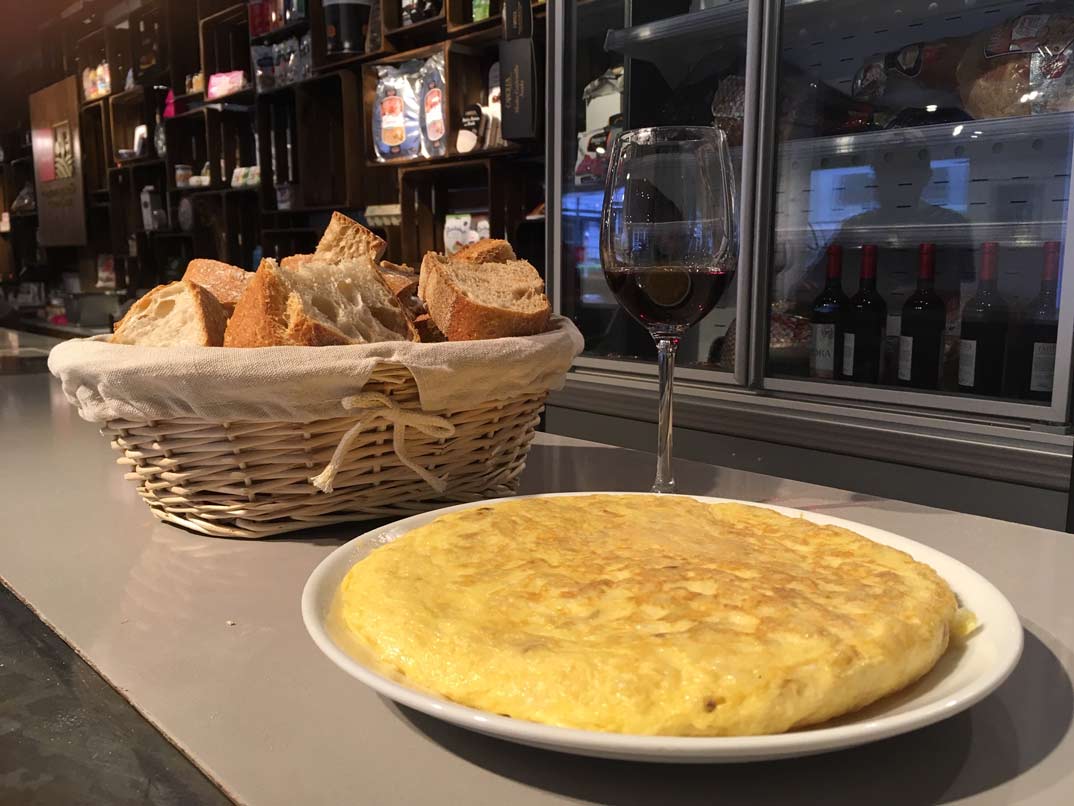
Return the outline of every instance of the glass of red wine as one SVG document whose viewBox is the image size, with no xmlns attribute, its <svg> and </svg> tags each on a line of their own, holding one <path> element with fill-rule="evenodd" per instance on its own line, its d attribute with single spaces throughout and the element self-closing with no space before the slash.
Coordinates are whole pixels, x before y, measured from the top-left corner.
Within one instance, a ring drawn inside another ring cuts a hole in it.
<svg viewBox="0 0 1074 806">
<path fill-rule="evenodd" d="M 606 180 L 601 230 L 601 258 L 605 277 L 621 306 L 651 333 L 657 345 L 660 394 L 656 477 L 652 492 L 672 493 L 676 488 L 671 467 L 673 374 L 676 351 L 682 336 L 717 304 L 734 273 L 737 261 L 734 232 L 734 175 L 725 136 L 719 129 L 710 127 L 657 127 L 622 132 L 612 149 Z"/>
</svg>

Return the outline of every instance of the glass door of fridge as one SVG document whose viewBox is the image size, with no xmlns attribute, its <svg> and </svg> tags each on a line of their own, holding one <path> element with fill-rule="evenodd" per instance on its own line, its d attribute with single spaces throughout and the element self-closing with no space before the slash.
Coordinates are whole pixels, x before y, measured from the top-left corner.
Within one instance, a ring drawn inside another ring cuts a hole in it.
<svg viewBox="0 0 1074 806">
<path fill-rule="evenodd" d="M 605 280 L 600 261 L 599 237 L 605 173 L 612 142 L 623 129 L 678 125 L 716 125 L 727 133 L 736 178 L 737 226 L 749 225 L 743 217 L 743 135 L 746 119 L 748 0 L 592 0 L 585 2 L 559 4 L 564 43 L 557 67 L 555 109 L 562 110 L 559 125 L 558 194 L 557 227 L 552 237 L 556 309 L 573 319 L 585 337 L 585 353 L 578 363 L 648 374 L 655 373 L 655 349 L 652 337 L 620 307 Z M 712 312 L 688 333 L 678 350 L 679 376 L 720 382 L 745 384 L 746 322 L 737 312 L 748 309 L 748 255 L 741 252 L 736 276 Z M 736 379 L 736 352 L 741 356 Z"/>
<path fill-rule="evenodd" d="M 1062 291 L 1064 267 L 1072 265 L 1068 246 L 1074 101 L 1074 4 L 953 0 L 905 0 L 881 5 L 860 0 L 786 0 L 778 28 L 763 96 L 772 105 L 764 130 L 770 142 L 770 197 L 763 206 L 772 242 L 759 250 L 764 312 L 758 314 L 762 387 L 780 391 L 1057 423 L 1067 423 L 1073 304 Z"/>
</svg>

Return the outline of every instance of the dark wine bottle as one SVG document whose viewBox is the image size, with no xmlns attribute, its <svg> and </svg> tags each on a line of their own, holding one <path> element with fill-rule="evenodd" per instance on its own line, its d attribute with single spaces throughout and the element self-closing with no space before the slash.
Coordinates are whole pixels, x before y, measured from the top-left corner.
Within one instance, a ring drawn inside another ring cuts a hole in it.
<svg viewBox="0 0 1074 806">
<path fill-rule="evenodd" d="M 945 324 L 945 304 L 934 290 L 935 270 L 935 245 L 931 243 L 922 243 L 919 252 L 919 267 L 916 291 L 907 300 L 902 309 L 897 377 L 900 385 L 923 389 L 937 389 L 939 384 Z"/>
<path fill-rule="evenodd" d="M 885 336 L 887 309 L 886 303 L 877 291 L 877 247 L 873 244 L 862 245 L 860 277 L 858 291 L 849 301 L 849 322 L 844 338 L 842 369 L 842 377 L 858 382 L 875 384 L 879 382 Z"/>
<path fill-rule="evenodd" d="M 849 301 L 841 286 L 842 270 L 842 247 L 833 243 L 827 250 L 827 267 L 825 288 L 813 302 L 811 318 L 812 336 L 810 354 L 810 373 L 813 377 L 830 379 L 840 377 L 842 373 L 843 344 Z"/>
<path fill-rule="evenodd" d="M 982 245 L 982 252 L 977 291 L 974 297 L 967 302 L 962 312 L 959 351 L 958 383 L 960 391 L 995 396 L 1002 394 L 1003 367 L 1009 324 L 1009 312 L 1007 304 L 998 291 L 998 243 L 987 242 Z"/>
<path fill-rule="evenodd" d="M 1051 401 L 1058 329 L 1057 314 L 1057 291 L 1060 257 L 1060 243 L 1052 241 L 1044 244 L 1044 265 L 1039 295 L 1027 306 L 1013 359 L 1016 375 L 1016 394 L 1020 397 L 1033 400 Z"/>
</svg>

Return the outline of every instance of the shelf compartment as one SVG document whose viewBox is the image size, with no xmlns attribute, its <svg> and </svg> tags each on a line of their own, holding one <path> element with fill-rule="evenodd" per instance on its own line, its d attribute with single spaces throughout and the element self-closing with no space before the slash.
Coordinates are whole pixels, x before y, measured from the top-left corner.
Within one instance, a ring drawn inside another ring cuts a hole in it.
<svg viewBox="0 0 1074 806">
<path fill-rule="evenodd" d="M 118 92 L 123 87 L 130 60 L 130 44 L 129 31 L 107 26 L 99 29 L 79 39 L 75 45 L 76 78 L 79 86 L 79 96 L 82 102 L 87 104 L 104 99 L 114 92 Z M 86 97 L 83 76 L 84 69 L 95 69 L 102 61 L 107 63 L 109 67 L 110 91 L 90 97 Z"/>
<path fill-rule="evenodd" d="M 503 160 L 485 159 L 452 164 L 420 165 L 400 169 L 399 176 L 401 210 L 402 214 L 399 244 L 390 245 L 404 263 L 417 267 L 427 251 L 442 252 L 444 248 L 443 231 L 446 216 L 450 213 L 483 213 L 489 216 L 490 237 L 512 240 L 516 229 L 536 203 L 534 189 L 540 187 L 541 168 Z"/>
<path fill-rule="evenodd" d="M 405 27 L 402 23 L 401 0 L 382 0 L 382 16 L 383 38 L 393 46 L 402 50 L 429 44 L 444 39 L 447 30 L 446 1 L 442 4 L 439 15 Z"/>
<path fill-rule="evenodd" d="M 112 148 L 112 159 L 117 162 L 121 161 L 119 150 L 133 147 L 135 130 L 137 126 L 145 124 L 147 132 L 144 154 L 131 159 L 149 158 L 154 152 L 154 135 L 156 114 L 162 107 L 163 99 L 159 91 L 136 85 L 133 89 L 114 94 L 108 99 Z"/>
<path fill-rule="evenodd" d="M 110 119 L 107 100 L 102 99 L 83 105 L 80 115 L 80 133 L 82 141 L 83 175 L 88 194 L 108 192 L 108 168 L 112 161 L 113 153 L 112 149 Z"/>
<path fill-rule="evenodd" d="M 486 82 L 490 66 L 498 60 L 498 52 L 480 49 L 450 41 L 396 54 L 363 66 L 363 86 L 364 132 L 369 140 L 365 158 L 370 165 L 409 165 L 422 163 L 422 158 L 398 158 L 382 162 L 377 161 L 372 130 L 378 78 L 376 67 L 383 65 L 397 66 L 413 60 L 423 61 L 438 53 L 443 53 L 445 89 L 444 118 L 447 125 L 447 157 L 463 156 L 456 150 L 455 142 L 461 123 L 463 110 L 471 104 L 484 103 L 486 99 Z"/>
<path fill-rule="evenodd" d="M 246 82 L 252 85 L 252 78 L 247 7 L 245 3 L 238 3 L 201 20 L 199 26 L 201 53 L 201 67 L 206 85 L 206 99 L 217 103 L 227 96 L 208 97 L 209 78 L 215 74 L 242 70 Z"/>
<path fill-rule="evenodd" d="M 482 20 L 474 21 L 473 16 L 473 0 L 445 0 L 445 6 L 447 18 L 447 28 L 450 36 L 462 35 L 476 32 L 481 30 L 494 29 L 502 26 L 501 16 L 502 8 L 502 0 L 489 0 L 489 16 Z M 534 7 L 534 15 L 536 16 L 538 9 Z"/>
</svg>

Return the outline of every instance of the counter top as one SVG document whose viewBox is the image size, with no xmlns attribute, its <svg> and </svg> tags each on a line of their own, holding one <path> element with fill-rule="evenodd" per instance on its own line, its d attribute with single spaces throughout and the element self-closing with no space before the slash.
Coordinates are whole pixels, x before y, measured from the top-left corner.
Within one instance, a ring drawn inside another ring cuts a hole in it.
<svg viewBox="0 0 1074 806">
<path fill-rule="evenodd" d="M 250 804 L 543 804 L 579 801 L 624 804 L 746 803 L 751 804 L 1066 804 L 1074 801 L 1074 593 L 1074 536 L 691 462 L 676 465 L 682 492 L 766 501 L 830 513 L 900 533 L 949 553 L 985 574 L 1016 605 L 1026 630 L 1024 656 L 1009 680 L 984 702 L 940 724 L 861 748 L 796 760 L 744 765 L 668 766 L 597 760 L 530 749 L 465 731 L 385 701 L 332 665 L 305 635 L 298 605 L 308 573 L 336 546 L 364 530 L 360 524 L 322 529 L 306 534 L 252 542 L 202 537 L 156 521 L 114 464 L 114 453 L 93 426 L 80 420 L 49 375 L 0 376 L 0 488 L 4 509 L 0 538 L 0 577 L 234 800 Z M 540 434 L 523 477 L 522 492 L 648 488 L 653 468 L 651 455 Z"/>
</svg>

